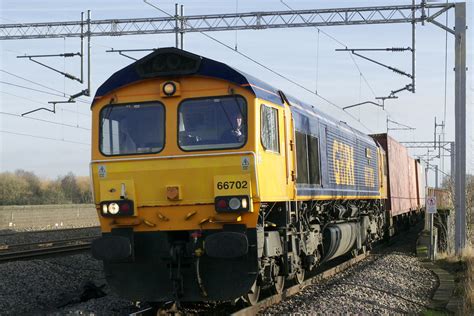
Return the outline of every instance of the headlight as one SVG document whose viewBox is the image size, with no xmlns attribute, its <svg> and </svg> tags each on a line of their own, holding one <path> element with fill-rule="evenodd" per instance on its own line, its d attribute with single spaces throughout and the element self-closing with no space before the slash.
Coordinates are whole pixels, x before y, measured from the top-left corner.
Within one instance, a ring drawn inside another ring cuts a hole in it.
<svg viewBox="0 0 474 316">
<path fill-rule="evenodd" d="M 102 216 L 108 217 L 121 216 L 134 216 L 134 205 L 132 200 L 122 199 L 124 200 L 106 201 L 101 202 L 101 208 Z"/>
<path fill-rule="evenodd" d="M 110 214 L 114 215 L 118 213 L 120 209 L 118 204 L 116 203 L 110 203 L 108 207 L 108 210 Z"/>
<path fill-rule="evenodd" d="M 241 205 L 241 203 L 239 199 L 235 197 L 234 197 L 229 200 L 229 205 L 230 209 L 235 210 L 239 209 Z"/>
<path fill-rule="evenodd" d="M 171 82 L 166 82 L 163 86 L 163 93 L 167 96 L 171 96 L 175 94 L 176 90 L 176 85 L 175 83 L 170 81 Z"/>
</svg>

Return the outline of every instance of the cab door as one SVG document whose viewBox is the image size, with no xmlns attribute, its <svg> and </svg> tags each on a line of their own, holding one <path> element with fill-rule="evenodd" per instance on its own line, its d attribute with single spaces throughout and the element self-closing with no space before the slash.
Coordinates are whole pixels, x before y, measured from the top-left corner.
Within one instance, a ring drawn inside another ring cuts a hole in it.
<svg viewBox="0 0 474 316">
<path fill-rule="evenodd" d="M 291 156 L 291 152 L 288 147 L 287 138 L 291 132 L 287 119 L 292 119 L 286 105 L 273 104 L 265 101 L 258 102 L 260 118 L 260 139 L 258 147 L 258 162 L 259 184 L 262 201 L 289 201 L 289 189 L 292 183 L 291 178 L 292 167 L 286 156 Z"/>
</svg>

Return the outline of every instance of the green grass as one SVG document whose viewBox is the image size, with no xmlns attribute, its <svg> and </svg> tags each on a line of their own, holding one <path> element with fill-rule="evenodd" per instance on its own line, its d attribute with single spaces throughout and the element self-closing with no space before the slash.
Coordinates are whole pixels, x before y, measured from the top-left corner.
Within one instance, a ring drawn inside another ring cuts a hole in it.
<svg viewBox="0 0 474 316">
<path fill-rule="evenodd" d="M 429 308 L 421 313 L 421 315 L 426 316 L 436 316 L 449 315 L 449 313 L 445 311 L 441 311 Z"/>
</svg>

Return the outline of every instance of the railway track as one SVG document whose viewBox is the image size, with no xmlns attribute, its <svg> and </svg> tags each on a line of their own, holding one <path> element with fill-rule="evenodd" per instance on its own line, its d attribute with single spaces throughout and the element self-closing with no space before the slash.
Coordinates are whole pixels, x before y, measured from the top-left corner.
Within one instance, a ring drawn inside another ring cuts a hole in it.
<svg viewBox="0 0 474 316">
<path fill-rule="evenodd" d="M 11 261 L 34 259 L 56 255 L 72 254 L 88 250 L 90 249 L 92 240 L 97 237 L 82 237 L 78 238 L 49 241 L 44 241 L 32 243 L 27 243 L 8 245 L 0 245 L 0 263 Z"/>
<path fill-rule="evenodd" d="M 72 232 L 79 232 L 89 230 L 95 228 L 99 229 L 99 226 L 93 226 L 89 227 L 70 228 L 58 229 L 43 230 L 29 231 L 15 231 L 13 232 L 11 231 L 3 233 L 0 233 L 0 237 L 6 237 L 20 235 L 44 234 L 46 234 L 54 232 L 63 232 L 67 233 Z"/>
<path fill-rule="evenodd" d="M 43 248 L 60 244 L 68 244 L 85 241 L 88 241 L 94 238 L 96 238 L 96 236 L 87 236 L 83 237 L 72 238 L 53 240 L 49 240 L 34 242 L 26 243 L 10 244 L 6 244 L 4 245 L 0 244 L 0 251 L 3 250 L 12 250 L 24 248 L 33 248 L 31 247 Z"/>
<path fill-rule="evenodd" d="M 331 266 L 324 269 L 319 273 L 307 279 L 301 284 L 296 285 L 286 288 L 279 294 L 270 295 L 265 297 L 255 305 L 239 309 L 235 307 L 228 307 L 228 310 L 224 311 L 218 311 L 211 309 L 203 314 L 209 313 L 214 314 L 229 314 L 235 316 L 246 316 L 255 315 L 267 308 L 271 306 L 279 303 L 291 296 L 292 296 L 298 293 L 308 286 L 332 277 L 341 272 L 351 267 L 370 256 L 369 252 L 357 256 L 334 266 Z M 129 314 L 129 316 L 149 316 L 175 314 L 181 314 L 181 311 L 173 309 L 176 307 L 170 307 L 172 309 L 147 307 Z M 188 314 L 185 310 L 182 314 Z"/>
</svg>

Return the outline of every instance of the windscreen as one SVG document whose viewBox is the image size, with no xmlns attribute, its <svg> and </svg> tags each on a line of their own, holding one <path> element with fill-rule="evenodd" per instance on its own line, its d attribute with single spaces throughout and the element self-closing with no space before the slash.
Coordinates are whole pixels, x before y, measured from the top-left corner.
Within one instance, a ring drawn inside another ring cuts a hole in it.
<svg viewBox="0 0 474 316">
<path fill-rule="evenodd" d="M 182 102 L 179 107 L 179 138 L 179 147 L 187 151 L 240 148 L 246 143 L 247 137 L 247 107 L 245 99 L 239 96 L 226 96 L 224 97 L 215 97 L 195 99 L 189 99 Z"/>
<path fill-rule="evenodd" d="M 100 113 L 100 151 L 105 155 L 122 155 L 139 154 L 156 153 L 162 150 L 164 145 L 164 108 L 162 104 L 158 102 L 153 103 L 110 105 L 103 108 Z"/>
</svg>

